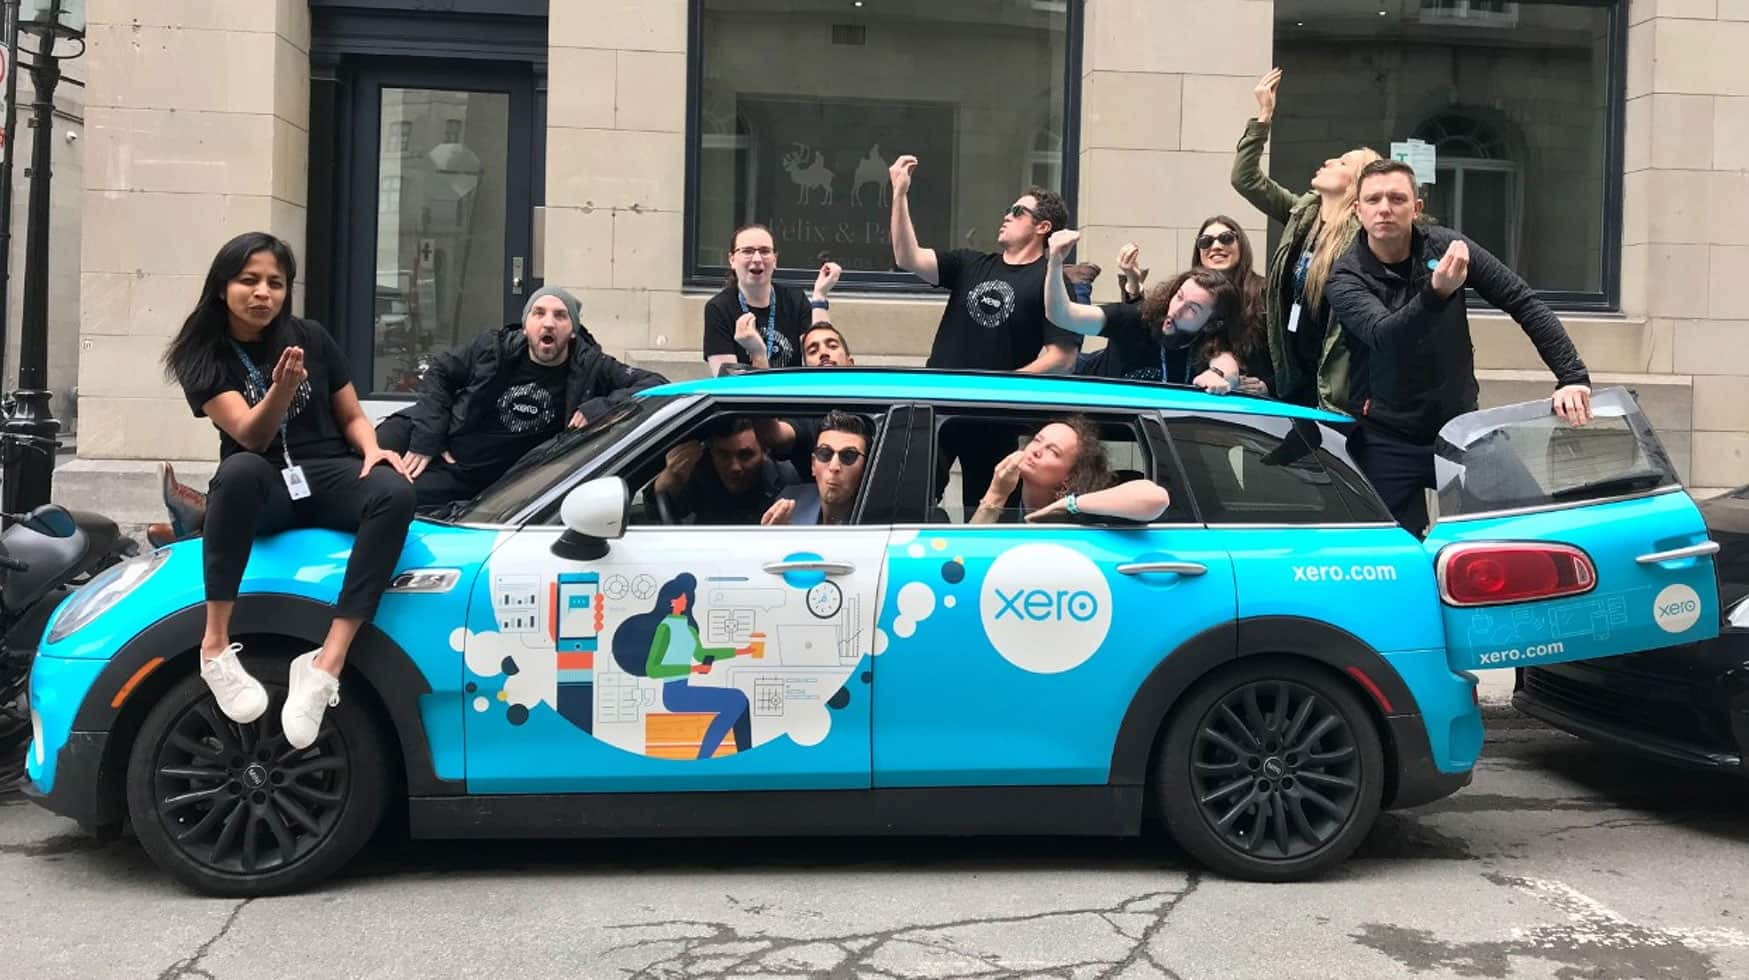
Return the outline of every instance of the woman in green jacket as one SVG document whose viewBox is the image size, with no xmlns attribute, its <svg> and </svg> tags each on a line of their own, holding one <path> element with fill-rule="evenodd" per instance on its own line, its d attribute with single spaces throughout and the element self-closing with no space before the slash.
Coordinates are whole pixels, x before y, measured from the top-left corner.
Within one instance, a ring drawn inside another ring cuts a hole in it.
<svg viewBox="0 0 1749 980">
<path fill-rule="evenodd" d="M 1325 302 L 1323 290 L 1334 262 L 1350 247 L 1359 229 L 1353 208 L 1360 169 L 1381 156 L 1364 146 L 1325 161 L 1311 180 L 1311 190 L 1297 196 L 1268 177 L 1261 168 L 1261 159 L 1268 142 L 1282 70 L 1276 67 L 1255 88 L 1259 110 L 1239 142 L 1231 176 L 1232 187 L 1268 217 L 1283 224 L 1285 230 L 1268 264 L 1264 296 L 1267 342 L 1279 400 L 1344 412 L 1348 401 L 1348 359 L 1339 328 Z"/>
<path fill-rule="evenodd" d="M 737 753 L 752 746 L 749 698 L 735 687 L 691 686 L 690 675 L 709 673 L 714 662 L 752 653 L 752 648 L 705 647 L 692 611 L 696 600 L 696 577 L 683 572 L 660 587 L 653 609 L 630 618 L 615 631 L 612 647 L 617 663 L 629 673 L 663 681 L 663 705 L 670 711 L 715 714 L 702 739 L 697 759 L 711 759 L 725 736 L 732 732 Z"/>
</svg>

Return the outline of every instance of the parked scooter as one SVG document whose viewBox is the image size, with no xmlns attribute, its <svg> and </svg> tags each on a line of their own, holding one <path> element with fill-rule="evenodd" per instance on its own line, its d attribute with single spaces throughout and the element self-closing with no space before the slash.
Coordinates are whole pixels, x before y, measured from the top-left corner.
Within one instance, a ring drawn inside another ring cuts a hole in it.
<svg viewBox="0 0 1749 980">
<path fill-rule="evenodd" d="M 138 552 L 138 543 L 122 535 L 114 521 L 96 514 L 73 511 L 50 503 L 23 515 L 4 515 L 11 525 L 0 535 L 0 789 L 16 781 L 22 773 L 25 747 L 31 735 L 27 691 L 31 664 L 51 613 L 67 595 L 105 569 Z"/>
</svg>

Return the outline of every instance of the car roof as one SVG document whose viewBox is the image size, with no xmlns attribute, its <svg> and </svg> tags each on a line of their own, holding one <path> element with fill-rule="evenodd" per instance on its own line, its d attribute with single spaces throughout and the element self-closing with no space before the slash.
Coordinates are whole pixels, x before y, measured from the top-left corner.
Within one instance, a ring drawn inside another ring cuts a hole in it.
<svg viewBox="0 0 1749 980">
<path fill-rule="evenodd" d="M 845 367 L 841 368 L 796 368 L 736 373 L 708 379 L 677 382 L 642 390 L 639 395 L 702 395 L 748 397 L 893 399 L 941 402 L 1005 402 L 1036 403 L 1063 408 L 1127 408 L 1262 415 L 1330 422 L 1348 422 L 1347 416 L 1271 400 L 1237 395 L 1211 395 L 1193 386 L 1073 376 L 974 371 Z"/>
</svg>

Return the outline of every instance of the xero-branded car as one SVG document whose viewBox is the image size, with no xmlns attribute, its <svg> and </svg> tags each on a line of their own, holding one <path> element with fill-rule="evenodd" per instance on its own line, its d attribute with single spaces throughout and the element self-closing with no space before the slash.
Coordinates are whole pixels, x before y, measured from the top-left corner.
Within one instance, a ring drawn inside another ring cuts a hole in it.
<svg viewBox="0 0 1749 980">
<path fill-rule="evenodd" d="M 194 671 L 202 600 L 200 542 L 183 542 L 119 566 L 56 611 L 35 663 L 30 779 L 41 804 L 92 826 L 128 822 L 154 860 L 198 890 L 237 895 L 297 889 L 330 874 L 357 851 L 392 806 L 420 837 L 844 834 L 1134 834 L 1156 814 L 1187 851 L 1224 874 L 1260 880 L 1302 879 L 1339 863 L 1367 833 L 1380 808 L 1423 804 L 1466 785 L 1484 737 L 1470 669 L 1572 661 L 1701 640 L 1717 632 L 1718 600 L 1705 525 L 1628 394 L 1600 392 L 1594 424 L 1568 429 L 1542 407 L 1465 416 L 1441 447 L 1440 521 L 1423 540 L 1397 526 L 1343 451 L 1342 416 L 1172 387 L 1063 378 L 846 369 L 757 373 L 653 388 L 584 430 L 562 436 L 446 521 L 416 523 L 378 617 L 357 639 L 338 705 L 309 749 L 289 750 L 270 711 L 253 727 L 224 721 Z M 832 526 L 720 526 L 687 521 L 652 488 L 673 450 L 739 416 L 807 422 L 835 408 L 864 416 L 875 433 L 850 522 Z M 1010 446 L 1071 410 L 1098 426 L 1114 471 L 1167 486 L 1172 505 L 1154 523 L 964 523 L 939 447 L 979 439 Z M 343 534 L 303 529 L 263 540 L 252 557 L 232 627 L 278 699 L 289 655 L 321 640 L 351 542 Z"/>
</svg>

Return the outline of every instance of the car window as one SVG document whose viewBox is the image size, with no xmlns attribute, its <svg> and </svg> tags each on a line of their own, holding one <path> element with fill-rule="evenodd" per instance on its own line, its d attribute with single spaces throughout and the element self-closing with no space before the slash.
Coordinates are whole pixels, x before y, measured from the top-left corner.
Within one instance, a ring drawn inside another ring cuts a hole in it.
<svg viewBox="0 0 1749 980">
<path fill-rule="evenodd" d="M 820 432 L 825 410 L 777 414 L 727 407 L 714 411 L 621 469 L 631 494 L 629 526 L 758 526 L 779 499 L 789 500 L 789 524 L 817 523 L 824 506 L 814 472 L 814 455 L 827 442 L 838 448 L 836 472 L 826 472 L 829 493 L 849 493 L 853 510 L 873 469 L 873 455 L 880 438 L 880 412 L 847 411 L 869 434 L 855 460 L 847 462 L 843 451 L 858 449 L 854 434 Z"/>
<path fill-rule="evenodd" d="M 443 518 L 460 523 L 493 524 L 506 523 L 567 479 L 590 464 L 673 401 L 671 397 L 651 396 L 631 399 L 580 430 L 567 430 L 532 450 L 508 470 L 505 475 L 472 500 L 456 507 Z"/>
<path fill-rule="evenodd" d="M 1046 424 L 1061 418 L 1061 413 L 1017 412 L 1001 414 L 938 414 L 935 439 L 935 498 L 927 523 L 964 524 L 968 517 L 962 493 L 966 471 L 979 472 L 980 455 L 984 468 L 1027 446 L 1035 434 Z M 1143 478 L 1159 479 L 1153 459 L 1134 417 L 1123 419 L 1101 416 L 1088 416 L 1098 428 L 1112 484 Z M 1161 520 L 1172 521 L 1175 510 L 1181 515 L 1176 520 L 1188 520 L 1188 509 L 1175 499 L 1172 508 Z M 1003 523 L 1021 523 L 1023 516 L 1019 507 L 1009 507 L 1003 512 Z M 988 487 L 975 488 L 974 500 Z"/>
<path fill-rule="evenodd" d="M 1230 419 L 1191 417 L 1166 420 L 1167 429 L 1184 467 L 1186 478 L 1206 523 L 1321 524 L 1371 520 L 1375 515 L 1356 517 L 1345 499 L 1354 489 L 1342 485 L 1325 466 L 1325 457 L 1317 442 L 1318 427 L 1308 422 L 1299 427 L 1284 419 L 1258 420 L 1269 428 Z"/>
</svg>

